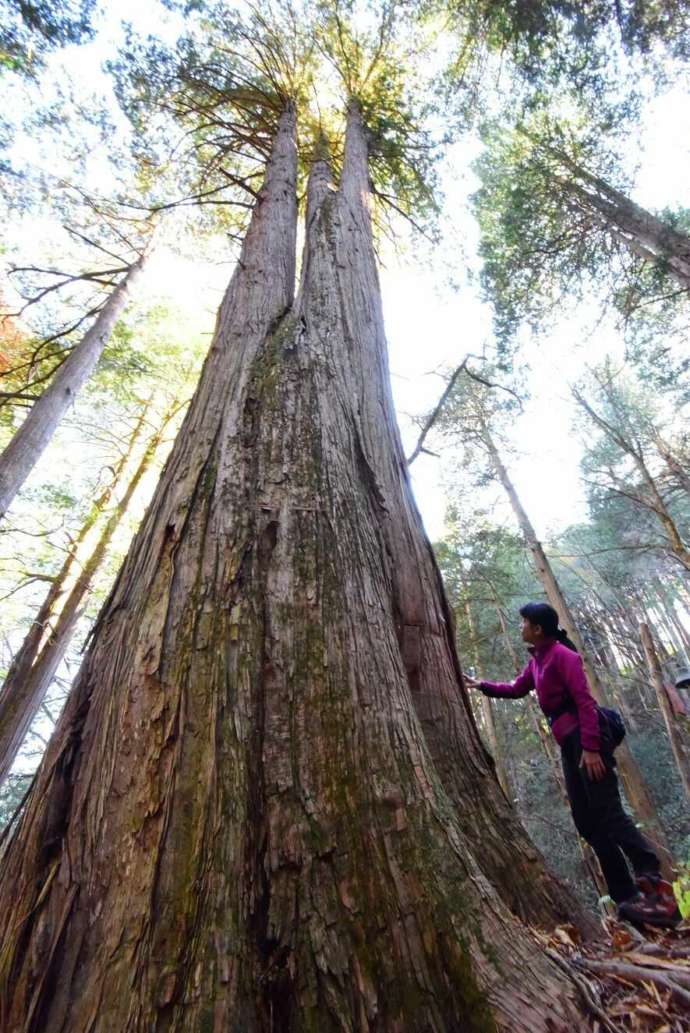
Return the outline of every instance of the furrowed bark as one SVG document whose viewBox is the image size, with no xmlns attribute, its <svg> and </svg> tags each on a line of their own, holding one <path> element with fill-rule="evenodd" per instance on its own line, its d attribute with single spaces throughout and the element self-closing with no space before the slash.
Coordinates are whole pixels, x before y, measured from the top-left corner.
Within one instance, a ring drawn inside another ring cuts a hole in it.
<svg viewBox="0 0 690 1033">
<path fill-rule="evenodd" d="M 81 390 L 92 374 L 111 336 L 115 326 L 130 300 L 132 291 L 142 275 L 147 255 L 144 255 L 133 264 L 109 297 L 94 323 L 64 361 L 44 392 L 36 402 L 0 457 L 0 520 L 4 517 L 14 498 L 49 444 L 56 429 Z"/>
<path fill-rule="evenodd" d="M 89 598 L 93 580 L 104 559 L 113 537 L 138 487 L 151 465 L 169 417 L 165 417 L 161 430 L 152 436 L 121 497 L 106 520 L 98 539 L 89 555 L 81 559 L 77 553 L 71 553 L 63 568 L 68 567 L 70 576 L 76 562 L 81 565 L 71 585 L 67 576 L 59 576 L 47 596 L 35 621 L 11 666 L 0 692 L 0 787 L 8 775 L 30 727 L 65 655 Z M 124 468 L 144 423 L 143 413 L 122 462 Z M 102 512 L 104 504 L 100 501 L 96 517 Z M 113 489 L 119 477 L 115 476 Z"/>
<path fill-rule="evenodd" d="M 382 526 L 400 496 L 383 497 L 364 437 L 373 432 L 365 396 L 385 397 L 385 357 L 379 325 L 358 323 L 377 287 L 364 275 L 351 295 L 353 266 L 370 262 L 370 238 L 362 236 L 353 170 L 350 137 L 340 192 L 335 192 L 325 162 L 315 165 L 309 188 L 307 236 L 300 296 L 293 307 L 296 166 L 294 112 L 282 117 L 266 178 L 194 400 L 146 518 L 93 634 L 91 647 L 5 858 L 0 878 L 2 1033 L 113 1033 L 284 1033 L 422 1033 L 572 1030 L 581 1020 L 572 987 L 506 907 L 477 866 L 464 826 L 473 824 L 472 799 L 458 819 L 436 771 L 415 711 L 399 633 L 392 556 Z M 376 460 L 405 465 L 397 438 L 383 422 Z M 480 799 L 486 785 L 501 794 L 482 751 Z"/>
<path fill-rule="evenodd" d="M 262 356 L 293 299 L 295 270 L 296 176 L 295 115 L 291 108 L 283 114 L 267 173 L 236 270 L 220 308 L 215 333 L 198 388 L 152 502 L 94 632 L 90 648 L 48 750 L 0 875 L 0 899 L 15 901 L 3 918 L 4 951 L 0 959 L 0 1029 L 51 1032 L 67 1024 L 71 1030 L 132 1031 L 205 1028 L 217 1008 L 240 1029 L 258 1028 L 245 931 L 261 904 L 250 848 L 259 788 L 248 765 L 257 743 L 260 693 L 264 681 L 262 585 L 272 526 L 259 500 L 258 381 Z M 253 588 L 240 639 L 238 595 Z"/>
</svg>

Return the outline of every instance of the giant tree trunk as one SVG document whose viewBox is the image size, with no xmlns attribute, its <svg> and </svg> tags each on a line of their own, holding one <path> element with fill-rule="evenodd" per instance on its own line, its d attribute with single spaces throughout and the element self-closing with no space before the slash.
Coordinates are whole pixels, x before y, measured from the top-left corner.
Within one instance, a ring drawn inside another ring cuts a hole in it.
<svg viewBox="0 0 690 1033">
<path fill-rule="evenodd" d="M 0 877 L 2 1031 L 91 1033 L 341 1031 L 568 1031 L 583 1025 L 567 977 L 548 960 L 481 871 L 471 849 L 482 802 L 492 822 L 500 799 L 508 821 L 492 835 L 514 835 L 513 815 L 486 761 L 458 683 L 449 627 L 434 631 L 449 674 L 446 724 L 457 719 L 458 767 L 475 785 L 462 810 L 454 810 L 427 747 L 409 683 L 409 640 L 400 637 L 395 583 L 401 568 L 383 525 L 410 503 L 403 458 L 391 414 L 369 219 L 365 145 L 358 110 L 351 108 L 341 188 L 335 192 L 326 165 L 317 162 L 310 179 L 302 286 L 293 305 L 296 157 L 294 112 L 283 113 L 264 184 L 194 400 L 144 521 L 93 635 L 92 644 L 6 855 Z M 430 609 L 444 612 L 438 580 L 425 583 Z M 520 837 L 510 843 L 518 871 L 525 870 Z M 384 465 L 400 472 L 395 493 L 380 472 Z M 379 314 L 362 335 L 361 313 Z"/>
<path fill-rule="evenodd" d="M 595 699 L 602 705 L 607 705 L 607 693 L 590 658 L 582 636 L 535 530 L 523 506 L 484 419 L 481 417 L 482 438 L 491 456 L 492 463 L 507 495 L 533 558 L 535 570 L 550 603 L 558 613 L 561 623 L 581 656 L 590 688 Z M 671 875 L 671 856 L 667 838 L 658 821 L 656 808 L 637 764 L 630 751 L 626 741 L 619 745 L 616 755 L 618 767 L 628 800 L 635 813 L 659 851 L 662 867 L 667 876 Z"/>
<path fill-rule="evenodd" d="M 109 297 L 93 324 L 79 343 L 75 345 L 0 456 L 0 520 L 4 517 L 15 496 L 41 457 L 62 419 L 93 372 L 112 334 L 114 327 L 125 309 L 135 285 L 142 273 L 146 256 L 144 255 L 133 264 Z"/>
<path fill-rule="evenodd" d="M 122 495 L 108 517 L 89 555 L 83 558 L 74 553 L 70 554 L 45 600 L 20 649 L 14 658 L 0 692 L 0 787 L 4 783 L 59 666 L 65 655 L 89 598 L 93 580 L 105 557 L 113 537 L 140 483 L 150 467 L 169 419 L 169 414 L 164 419 L 161 427 L 150 439 Z M 143 413 L 122 463 L 127 460 L 143 426 Z M 79 569 L 75 577 L 72 568 L 79 563 Z M 72 579 L 65 572 L 67 567 Z"/>
</svg>

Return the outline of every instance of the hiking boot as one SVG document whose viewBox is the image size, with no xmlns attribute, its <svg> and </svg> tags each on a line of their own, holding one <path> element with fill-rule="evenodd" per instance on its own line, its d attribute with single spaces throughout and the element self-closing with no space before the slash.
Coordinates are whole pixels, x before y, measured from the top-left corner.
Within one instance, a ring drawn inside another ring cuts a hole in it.
<svg viewBox="0 0 690 1033">
<path fill-rule="evenodd" d="M 620 918 L 629 922 L 634 925 L 648 925 L 663 928 L 672 928 L 679 923 L 681 917 L 674 898 L 672 902 L 657 895 L 649 896 L 640 893 L 618 905 L 618 913 Z"/>
<path fill-rule="evenodd" d="M 681 921 L 681 915 L 676 900 L 672 885 L 661 877 L 657 872 L 636 876 L 636 884 L 638 888 L 650 902 L 659 908 L 665 910 L 669 917 L 676 924 Z"/>
</svg>

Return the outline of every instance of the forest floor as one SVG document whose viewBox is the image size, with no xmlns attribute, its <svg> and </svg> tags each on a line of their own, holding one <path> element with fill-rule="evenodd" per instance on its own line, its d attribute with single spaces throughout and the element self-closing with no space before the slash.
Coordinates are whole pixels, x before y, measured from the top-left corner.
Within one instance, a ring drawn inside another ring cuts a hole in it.
<svg viewBox="0 0 690 1033">
<path fill-rule="evenodd" d="M 591 1016 L 590 1033 L 690 1033 L 690 920 L 686 919 L 673 930 L 660 930 L 647 927 L 643 933 L 626 924 L 605 916 L 602 920 L 602 937 L 583 943 L 577 930 L 571 926 L 560 926 L 552 934 L 536 933 L 548 953 L 556 963 L 567 970 L 578 986 Z"/>
</svg>

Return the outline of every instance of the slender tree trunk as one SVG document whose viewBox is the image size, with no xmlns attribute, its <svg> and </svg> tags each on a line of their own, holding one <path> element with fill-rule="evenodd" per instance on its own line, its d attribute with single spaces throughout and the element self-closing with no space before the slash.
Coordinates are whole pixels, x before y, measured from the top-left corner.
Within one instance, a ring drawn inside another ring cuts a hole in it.
<svg viewBox="0 0 690 1033">
<path fill-rule="evenodd" d="M 662 670 L 649 628 L 645 623 L 640 623 L 640 634 L 646 657 L 650 676 L 656 692 L 659 708 L 662 714 L 672 752 L 686 797 L 690 800 L 690 755 L 681 735 L 664 686 L 664 679 Z"/>
<path fill-rule="evenodd" d="M 524 134 L 540 149 L 544 150 L 559 161 L 572 175 L 556 177 L 565 194 L 597 217 L 633 253 L 647 260 L 662 263 L 683 288 L 690 291 L 690 236 L 670 225 L 637 204 L 602 178 L 591 172 L 560 148 L 545 142 L 535 135 L 523 130 Z"/>
<path fill-rule="evenodd" d="M 503 759 L 501 750 L 496 730 L 494 715 L 490 699 L 482 694 L 480 699 L 485 728 L 490 750 L 495 763 L 497 776 L 500 784 L 509 799 L 514 799 L 514 795 Z M 473 615 L 469 599 L 465 599 L 465 609 L 468 625 L 471 649 L 477 676 L 481 679 L 484 677 L 479 652 Z"/>
<path fill-rule="evenodd" d="M 660 605 L 660 612 L 663 620 L 668 628 L 677 651 L 682 656 L 686 662 L 690 661 L 690 636 L 678 617 L 675 607 L 676 596 L 672 589 L 665 584 L 658 578 L 653 584 L 653 589 Z"/>
<path fill-rule="evenodd" d="M 641 446 L 630 440 L 610 422 L 598 413 L 578 390 L 573 389 L 572 394 L 582 409 L 596 426 L 600 428 L 633 463 L 649 495 L 646 499 L 641 491 L 637 493 L 636 501 L 654 513 L 666 536 L 670 552 L 676 557 L 685 569 L 690 571 L 690 550 L 684 540 L 677 524 L 667 506 L 647 463 Z"/>
<path fill-rule="evenodd" d="M 315 162 L 310 178 L 302 285 L 293 305 L 296 155 L 294 111 L 282 116 L 262 189 L 196 394 L 157 491 L 93 636 L 92 643 L 0 872 L 0 921 L 4 929 L 1 1033 L 20 1028 L 28 1033 L 235 1030 L 245 1033 L 379 1031 L 569 1031 L 583 1022 L 567 977 L 547 959 L 481 873 L 466 832 L 483 800 L 504 799 L 467 715 L 462 728 L 471 753 L 457 763 L 475 767 L 475 791 L 460 819 L 441 783 L 413 705 L 393 597 L 396 562 L 381 526 L 404 503 L 400 493 L 383 495 L 379 468 L 384 462 L 405 471 L 398 437 L 390 424 L 382 326 L 371 324 L 362 338 L 359 312 L 380 312 L 371 236 L 364 136 L 357 108 L 350 111 L 341 186 L 335 191 L 326 164 Z M 368 406 L 370 391 L 379 398 L 374 428 Z"/>
<path fill-rule="evenodd" d="M 145 413 L 142 413 L 136 424 L 125 453 L 118 461 L 113 471 L 112 479 L 94 502 L 87 517 L 73 541 L 61 568 L 55 577 L 20 647 L 14 656 L 0 694 L 0 700 L 7 700 L 7 687 L 9 683 L 20 685 L 29 674 L 44 641 L 49 627 L 75 575 L 75 571 L 82 562 L 82 554 L 87 540 L 91 535 L 94 527 L 111 501 L 145 426 Z"/>
<path fill-rule="evenodd" d="M 645 460 L 640 454 L 632 451 L 631 454 L 642 480 L 646 484 L 652 500 L 652 507 L 668 538 L 671 551 L 679 560 L 685 569 L 690 571 L 690 550 L 683 539 L 677 524 L 670 512 L 660 492 Z"/>
<path fill-rule="evenodd" d="M 550 603 L 558 613 L 562 624 L 581 656 L 590 688 L 595 699 L 602 705 L 607 705 L 607 696 L 603 685 L 592 663 L 584 642 L 542 546 L 514 487 L 487 425 L 482 418 L 482 436 L 490 455 L 497 474 L 505 490 L 534 560 L 535 570 Z M 650 795 L 638 766 L 624 740 L 617 749 L 618 767 L 628 800 L 635 813 L 659 850 L 663 868 L 667 875 L 671 875 L 671 856 L 666 836 L 658 821 L 655 805 Z"/>
<path fill-rule="evenodd" d="M 0 519 L 2 519 L 13 500 L 45 450 L 62 419 L 93 372 L 112 334 L 114 328 L 129 302 L 132 291 L 142 274 L 146 258 L 145 254 L 133 264 L 109 297 L 94 323 L 81 340 L 72 350 L 31 410 L 0 457 Z"/>
<path fill-rule="evenodd" d="M 690 237 L 638 205 L 625 195 L 571 161 L 570 165 L 575 174 L 573 178 L 559 178 L 559 182 L 567 195 L 594 214 L 612 234 L 632 252 L 648 261 L 662 264 L 685 290 L 690 290 Z"/>
<path fill-rule="evenodd" d="M 614 701 L 621 711 L 628 727 L 633 731 L 638 731 L 639 727 L 637 720 L 629 704 L 626 692 L 626 687 L 619 668 L 607 629 L 605 651 L 606 661 L 611 680 Z"/>
<path fill-rule="evenodd" d="M 88 601 L 94 577 L 102 563 L 114 534 L 127 510 L 133 496 L 152 463 L 160 443 L 162 433 L 170 419 L 166 416 L 160 430 L 152 436 L 122 496 L 109 516 L 89 556 L 85 558 L 72 585 L 66 585 L 67 578 L 58 577 L 58 583 L 63 587 L 56 593 L 53 585 L 42 607 L 39 616 L 13 662 L 0 692 L 0 787 L 4 783 L 32 723 L 63 659 Z M 144 421 L 144 413 L 131 437 L 127 453 L 130 457 Z M 66 590 L 65 599 L 58 598 Z"/>
</svg>

